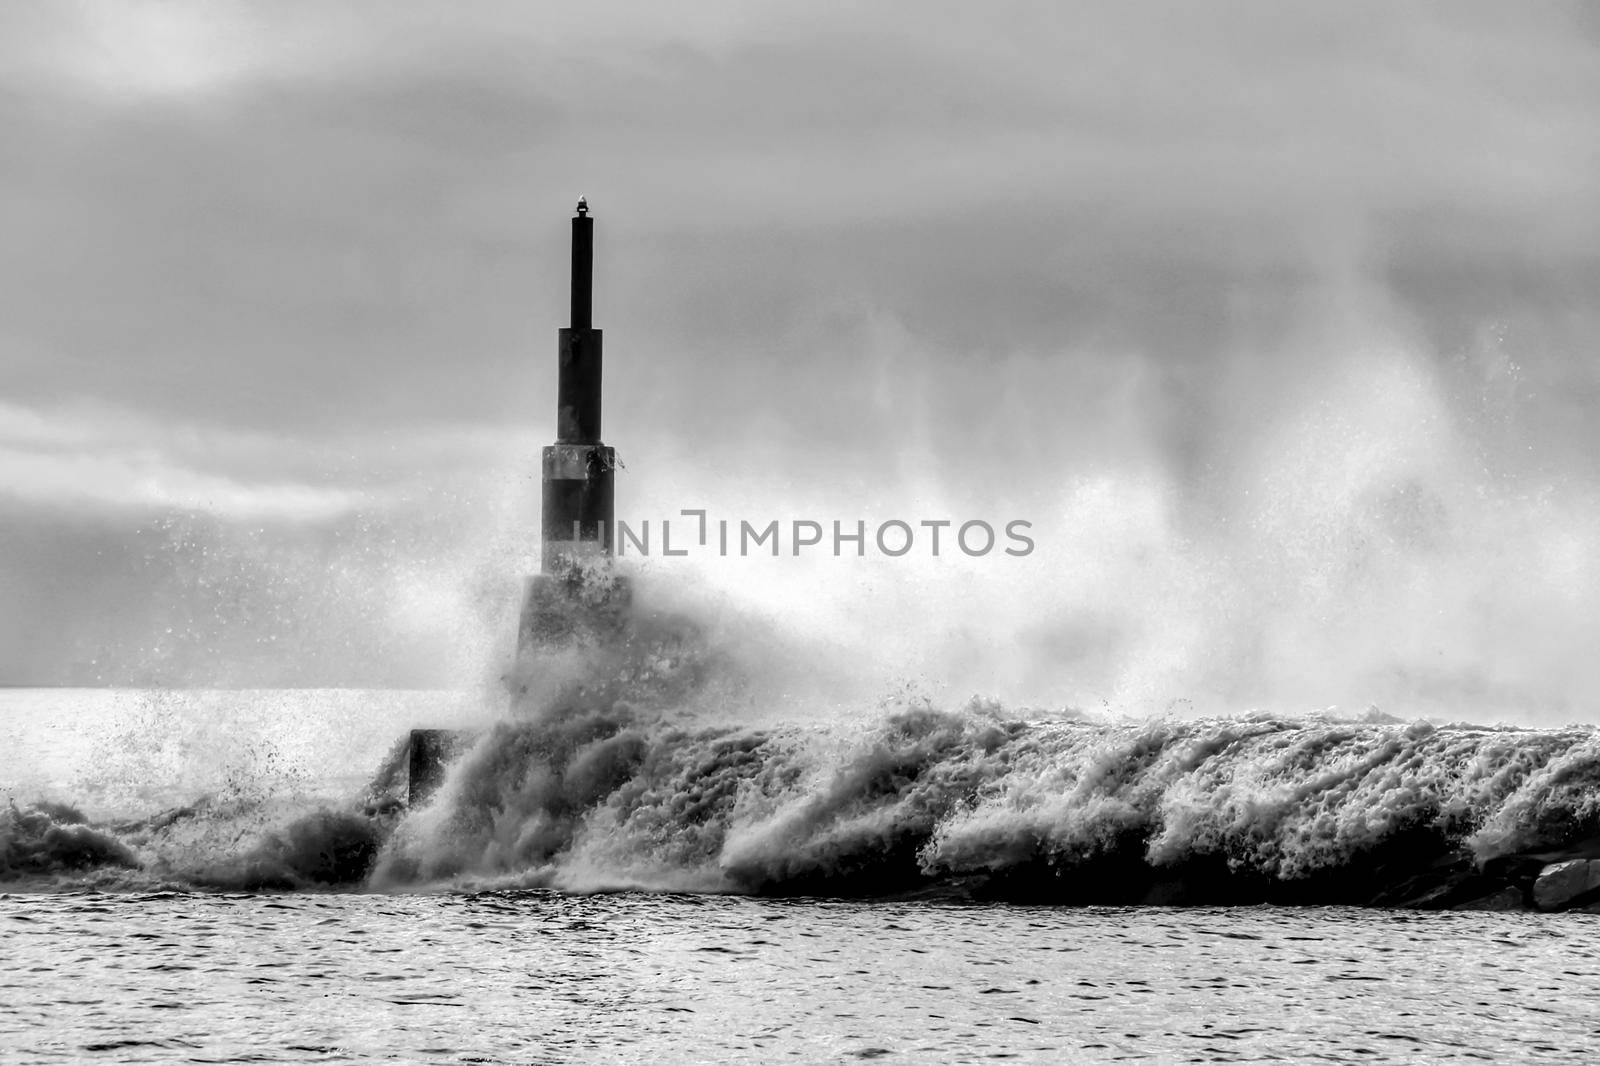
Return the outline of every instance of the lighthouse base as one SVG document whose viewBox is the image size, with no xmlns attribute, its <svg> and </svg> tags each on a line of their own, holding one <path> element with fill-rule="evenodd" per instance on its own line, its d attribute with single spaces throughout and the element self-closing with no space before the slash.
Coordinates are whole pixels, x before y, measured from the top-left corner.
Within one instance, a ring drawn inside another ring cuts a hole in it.
<svg viewBox="0 0 1600 1066">
<path fill-rule="evenodd" d="M 442 783 L 449 765 L 468 748 L 477 735 L 474 731 L 443 729 L 412 729 L 409 734 L 405 758 L 407 771 L 406 804 L 411 807 L 420 806 Z"/>
<path fill-rule="evenodd" d="M 540 574 L 527 579 L 518 631 L 517 654 L 519 660 L 539 650 L 588 641 L 604 643 L 615 639 L 625 630 L 632 604 L 632 588 L 627 578 L 601 571 L 574 566 L 565 574 Z"/>
</svg>

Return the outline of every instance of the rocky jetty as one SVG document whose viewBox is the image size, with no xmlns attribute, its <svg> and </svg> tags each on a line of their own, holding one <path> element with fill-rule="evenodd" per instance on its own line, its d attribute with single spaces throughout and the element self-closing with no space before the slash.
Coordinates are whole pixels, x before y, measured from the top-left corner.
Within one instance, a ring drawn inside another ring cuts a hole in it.
<svg viewBox="0 0 1600 1066">
<path fill-rule="evenodd" d="M 1532 902 L 1540 911 L 1557 911 L 1578 908 L 1600 913 L 1600 858 L 1592 859 L 1578 858 L 1550 864 L 1543 867 L 1532 886 Z"/>
</svg>

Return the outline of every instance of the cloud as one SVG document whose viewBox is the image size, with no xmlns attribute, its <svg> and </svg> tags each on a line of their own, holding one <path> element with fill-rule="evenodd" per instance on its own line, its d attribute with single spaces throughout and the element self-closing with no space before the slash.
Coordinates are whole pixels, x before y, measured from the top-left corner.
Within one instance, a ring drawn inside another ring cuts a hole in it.
<svg viewBox="0 0 1600 1066">
<path fill-rule="evenodd" d="M 22 499 L 54 503 L 67 500 L 150 509 L 177 509 L 208 512 L 239 520 L 319 521 L 342 515 L 374 503 L 370 495 L 289 483 L 248 484 L 173 466 L 155 454 L 111 455 L 68 455 L 32 453 L 0 447 L 0 478 L 4 479 L 5 491 Z"/>
<path fill-rule="evenodd" d="M 603 4 L 581 13 L 513 5 L 133 4 L 23 5 L 3 48 L 18 56 L 6 113 L 14 150 L 0 167 L 0 212 L 24 255 L 0 264 L 1 355 L 23 397 L 50 402 L 69 390 L 241 425 L 400 424 L 435 412 L 463 419 L 507 418 L 517 409 L 503 381 L 532 396 L 565 288 L 562 219 L 579 191 L 589 194 L 603 223 L 601 310 L 608 326 L 655 337 L 641 306 L 753 305 L 780 287 L 793 304 L 816 306 L 852 293 L 942 343 L 999 327 L 1056 336 L 1091 317 L 1130 330 L 1197 287 L 1264 286 L 1342 272 L 1437 269 L 1539 289 L 1551 270 L 1596 263 L 1600 76 L 1580 10 L 1554 5 L 1511 17 L 1492 5 L 1399 8 L 1358 4 L 1287 16 L 1277 5 L 1112 5 L 1043 13 L 1029 7 L 887 6 L 863 12 L 761 5 L 670 11 L 643 4 Z M 172 84 L 153 94 L 140 87 L 141 70 Z"/>
<path fill-rule="evenodd" d="M 0 493 L 42 504 L 76 503 L 163 512 L 184 510 L 238 521 L 323 522 L 361 512 L 378 515 L 437 488 L 437 480 L 418 476 L 418 467 L 431 466 L 432 471 L 479 471 L 499 465 L 496 449 L 515 434 L 474 429 L 425 428 L 398 440 L 358 438 L 298 439 L 286 435 L 227 430 L 203 424 L 153 420 L 134 411 L 86 402 L 45 410 L 0 401 Z"/>
<path fill-rule="evenodd" d="M 600 218 L 597 322 L 607 330 L 607 431 L 630 465 L 624 506 L 669 506 L 683 492 L 831 510 L 916 494 L 953 509 L 1026 503 L 1071 516 L 1071 485 L 1098 484 L 1177 539 L 1235 513 L 1275 420 L 1300 416 L 1306 382 L 1340 378 L 1374 342 L 1417 365 L 1485 469 L 1524 492 L 1592 479 L 1600 373 L 1591 355 L 1600 316 L 1600 29 L 1590 5 L 1186 4 L 660 4 L 95 2 L 7 4 L 0 14 L 1 221 L 11 250 L 0 261 L 0 464 L 11 503 L 64 528 L 116 509 L 190 508 L 234 524 L 334 525 L 377 507 L 398 545 L 425 501 L 473 535 L 536 498 L 537 453 L 553 422 L 554 332 L 565 316 L 567 212 L 585 192 Z M 1120 529 L 1112 503 L 1088 512 Z"/>
<path fill-rule="evenodd" d="M 198 434 L 194 428 L 154 423 L 128 412 L 82 407 L 48 413 L 19 405 L 0 403 L 0 491 L 22 500 L 53 505 L 73 501 L 103 506 L 208 512 L 238 520 L 320 521 L 381 502 L 380 498 L 347 489 L 292 482 L 281 478 L 250 480 L 207 471 L 201 465 L 215 464 L 220 456 L 246 457 L 272 445 L 268 440 L 214 431 Z"/>
</svg>

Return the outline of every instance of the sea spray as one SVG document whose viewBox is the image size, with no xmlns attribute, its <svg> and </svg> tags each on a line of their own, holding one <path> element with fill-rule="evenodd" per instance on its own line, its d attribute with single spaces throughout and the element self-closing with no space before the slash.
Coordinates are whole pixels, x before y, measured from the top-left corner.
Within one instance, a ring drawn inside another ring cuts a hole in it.
<svg viewBox="0 0 1600 1066">
<path fill-rule="evenodd" d="M 517 883 L 575 889 L 646 887 L 754 893 L 855 895 L 940 890 L 1065 902 L 1208 901 L 1375 902 L 1399 888 L 1475 891 L 1467 873 L 1496 858 L 1572 845 L 1600 831 L 1600 740 L 1592 730 L 1543 731 L 1338 720 L 1330 716 L 1144 721 L 1027 721 L 984 703 L 949 712 L 924 703 L 892 709 L 873 725 L 856 731 L 696 728 L 672 716 L 630 708 L 504 723 L 463 759 L 433 803 L 402 824 L 379 860 L 373 883 L 390 888 L 426 883 Z"/>
<path fill-rule="evenodd" d="M 698 668 L 691 654 L 675 667 L 656 659 L 665 687 L 642 674 L 619 686 L 562 683 L 477 734 L 429 800 L 408 811 L 389 796 L 400 779 L 393 751 L 370 792 L 341 803 L 263 788 L 233 788 L 148 816 L 99 821 L 63 805 L 14 805 L 0 812 L 0 875 L 7 884 L 114 887 L 169 886 L 224 890 L 358 888 L 386 891 L 521 886 L 580 891 L 631 889 L 759 894 L 935 895 L 1061 903 L 1336 903 L 1455 906 L 1506 891 L 1528 904 L 1533 879 L 1545 864 L 1600 853 L 1600 734 L 1590 727 L 1544 730 L 1317 714 L 1135 719 L 1012 711 L 987 700 L 954 707 L 905 692 L 849 721 L 754 726 L 721 690 L 685 684 L 678 669 Z"/>
<path fill-rule="evenodd" d="M 85 824 L 83 816 L 74 809 L 61 804 L 45 803 L 21 807 L 13 803 L 0 812 L 0 881 L 14 883 L 102 867 L 135 867 L 137 863 L 132 851 L 111 833 Z"/>
</svg>

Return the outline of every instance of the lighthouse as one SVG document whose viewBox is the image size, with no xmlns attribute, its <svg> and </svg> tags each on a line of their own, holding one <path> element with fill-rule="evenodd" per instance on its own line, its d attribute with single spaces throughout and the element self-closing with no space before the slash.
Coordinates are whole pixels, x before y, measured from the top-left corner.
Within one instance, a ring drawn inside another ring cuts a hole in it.
<svg viewBox="0 0 1600 1066">
<path fill-rule="evenodd" d="M 580 198 L 571 225 L 570 324 L 558 332 L 556 441 L 543 449 L 542 465 L 540 573 L 527 580 L 518 639 L 518 654 L 580 635 L 615 631 L 630 596 L 626 582 L 609 571 L 613 547 L 615 450 L 604 444 L 601 436 L 603 362 L 602 331 L 593 325 L 594 221 L 585 198 Z"/>
<path fill-rule="evenodd" d="M 580 199 L 572 220 L 570 325 L 558 331 L 557 441 L 543 450 L 541 545 L 541 574 L 558 574 L 572 562 L 611 554 L 610 532 L 613 524 L 615 451 L 601 441 L 603 360 L 602 331 L 592 325 L 593 222 L 585 199 Z"/>
<path fill-rule="evenodd" d="M 613 572 L 614 476 L 617 466 L 615 450 L 602 442 L 602 333 L 593 324 L 594 222 L 585 199 L 580 198 L 571 225 L 570 325 L 558 330 L 555 442 L 542 450 L 542 470 L 539 572 L 525 579 L 515 662 L 508 676 L 514 709 L 553 660 L 541 653 L 586 642 L 600 651 L 600 669 L 572 682 L 555 671 L 550 706 L 558 709 L 585 700 L 605 705 L 627 694 L 627 685 L 645 678 L 658 688 L 673 682 L 675 670 L 692 680 L 696 676 L 683 647 L 698 632 L 687 621 L 635 610 L 631 583 Z M 381 802 L 418 806 L 441 784 L 451 763 L 481 735 L 460 729 L 414 728 L 390 769 L 384 771 L 374 789 L 385 794 L 405 770 L 404 801 L 394 797 Z"/>
</svg>

